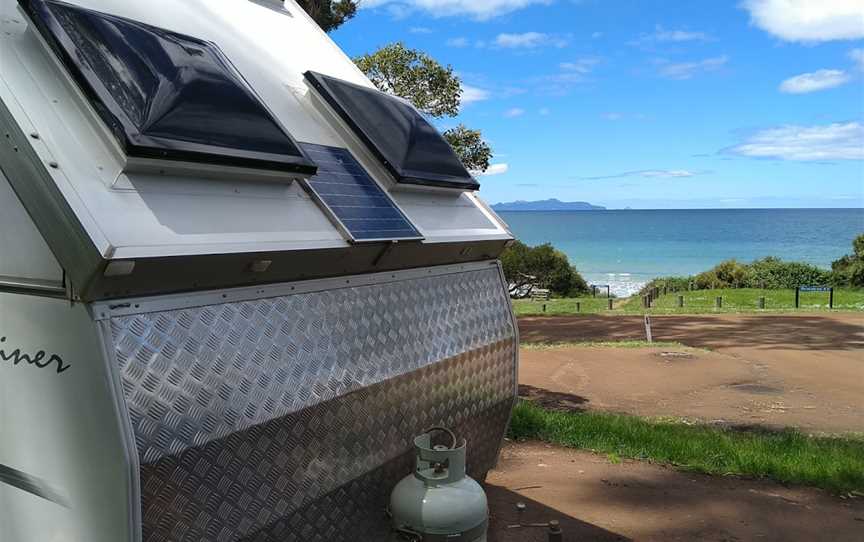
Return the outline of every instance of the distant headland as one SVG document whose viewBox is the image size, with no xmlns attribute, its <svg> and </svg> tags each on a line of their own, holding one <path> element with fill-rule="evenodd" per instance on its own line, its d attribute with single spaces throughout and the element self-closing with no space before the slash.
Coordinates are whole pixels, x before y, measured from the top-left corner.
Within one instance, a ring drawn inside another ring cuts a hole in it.
<svg viewBox="0 0 864 542">
<path fill-rule="evenodd" d="M 528 201 L 520 200 L 512 202 L 503 202 L 492 205 L 492 208 L 497 211 L 584 211 L 607 210 L 602 206 L 598 206 L 585 202 L 563 202 L 557 199 L 546 199 L 548 200 Z"/>
</svg>

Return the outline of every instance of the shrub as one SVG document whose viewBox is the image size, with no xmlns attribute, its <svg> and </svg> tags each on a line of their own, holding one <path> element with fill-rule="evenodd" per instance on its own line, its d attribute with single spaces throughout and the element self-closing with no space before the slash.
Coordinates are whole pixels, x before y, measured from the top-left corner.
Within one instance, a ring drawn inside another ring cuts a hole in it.
<svg viewBox="0 0 864 542">
<path fill-rule="evenodd" d="M 699 274 L 695 278 L 696 287 L 699 289 L 724 288 L 738 288 L 745 287 L 748 274 L 747 266 L 741 264 L 734 259 L 722 262 L 710 270 Z"/>
<path fill-rule="evenodd" d="M 571 266 L 566 255 L 556 249 L 549 243 L 531 247 L 517 240 L 501 254 L 501 259 L 505 275 L 509 282 L 516 283 L 523 281 L 523 275 L 528 275 L 536 277 L 535 284 L 540 287 L 549 289 L 552 294 L 563 297 L 572 296 L 587 292 L 587 284 L 575 268 Z"/>
<path fill-rule="evenodd" d="M 853 254 L 847 255 L 832 263 L 832 272 L 831 279 L 833 284 L 841 286 L 864 287 L 864 233 L 854 238 L 853 245 Z"/>
<path fill-rule="evenodd" d="M 786 262 L 774 257 L 767 257 L 751 263 L 748 267 L 747 287 L 756 288 L 779 289 L 789 289 L 804 285 L 823 285 L 829 283 L 831 278 L 831 273 L 810 264 L 799 262 Z"/>
</svg>

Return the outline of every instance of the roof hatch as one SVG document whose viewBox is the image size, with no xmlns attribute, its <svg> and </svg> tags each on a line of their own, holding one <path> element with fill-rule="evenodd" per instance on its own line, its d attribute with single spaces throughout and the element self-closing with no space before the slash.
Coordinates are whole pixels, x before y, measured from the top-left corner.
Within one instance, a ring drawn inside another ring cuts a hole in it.
<svg viewBox="0 0 864 542">
<path fill-rule="evenodd" d="M 466 169 L 445 139 L 413 106 L 402 100 L 377 90 L 311 71 L 304 74 L 307 80 L 356 135 L 388 170 L 397 183 L 464 190 L 478 190 L 479 184 Z"/>
<path fill-rule="evenodd" d="M 219 48 L 213 43 L 127 19 L 52 0 L 18 0 L 21 5 L 77 83 L 96 112 L 106 124 L 128 158 L 178 161 L 312 175 L 317 168 L 290 135 L 278 122 Z"/>
</svg>

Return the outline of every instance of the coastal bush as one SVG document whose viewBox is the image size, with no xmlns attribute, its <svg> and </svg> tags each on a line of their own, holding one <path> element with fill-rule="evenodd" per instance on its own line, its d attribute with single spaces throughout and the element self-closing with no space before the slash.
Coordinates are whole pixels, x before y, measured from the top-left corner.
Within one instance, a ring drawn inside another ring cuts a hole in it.
<svg viewBox="0 0 864 542">
<path fill-rule="evenodd" d="M 832 283 L 838 286 L 864 287 L 864 233 L 854 238 L 853 245 L 853 254 L 844 256 L 836 261 L 832 263 Z"/>
<path fill-rule="evenodd" d="M 830 272 L 810 264 L 799 262 L 788 262 L 772 257 L 767 257 L 756 261 L 747 266 L 748 276 L 746 281 L 747 287 L 754 288 L 777 289 L 789 289 L 804 285 L 824 285 L 830 282 L 831 278 Z"/>
<path fill-rule="evenodd" d="M 733 259 L 722 262 L 710 270 L 699 274 L 695 278 L 695 284 L 698 289 L 721 288 L 738 288 L 745 287 L 748 275 L 748 269 L 746 265 L 740 263 Z"/>
<path fill-rule="evenodd" d="M 521 242 L 516 241 L 502 253 L 501 259 L 506 279 L 512 284 L 517 284 L 529 281 L 539 287 L 549 289 L 553 295 L 564 297 L 579 295 L 588 291 L 587 283 L 570 263 L 566 255 L 556 249 L 549 243 L 531 247 Z M 526 277 L 536 277 L 530 280 Z"/>
<path fill-rule="evenodd" d="M 641 296 L 646 294 L 656 287 L 661 288 L 665 287 L 673 291 L 686 291 L 692 288 L 697 290 L 750 288 L 765 289 L 791 289 L 804 285 L 822 285 L 832 283 L 839 285 L 864 285 L 864 236 L 862 236 L 859 248 L 861 256 L 851 255 L 834 262 L 834 273 L 804 262 L 784 261 L 775 257 L 766 257 L 748 264 L 743 264 L 734 260 L 727 260 L 709 270 L 694 276 L 663 277 L 652 280 L 641 291 Z"/>
</svg>

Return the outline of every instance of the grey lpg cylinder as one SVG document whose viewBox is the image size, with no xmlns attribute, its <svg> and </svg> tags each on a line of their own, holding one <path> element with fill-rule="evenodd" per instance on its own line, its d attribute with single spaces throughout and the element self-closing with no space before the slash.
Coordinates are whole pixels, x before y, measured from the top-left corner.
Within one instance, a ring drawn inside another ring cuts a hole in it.
<svg viewBox="0 0 864 542">
<path fill-rule="evenodd" d="M 487 542 L 488 506 L 486 495 L 480 484 L 466 475 L 466 440 L 462 440 L 460 445 L 451 430 L 436 427 L 415 438 L 416 463 L 414 473 L 401 480 L 394 489 L 391 495 L 390 509 L 397 540 L 432 542 Z M 432 433 L 446 432 L 451 440 L 450 446 L 432 444 Z"/>
</svg>

